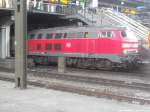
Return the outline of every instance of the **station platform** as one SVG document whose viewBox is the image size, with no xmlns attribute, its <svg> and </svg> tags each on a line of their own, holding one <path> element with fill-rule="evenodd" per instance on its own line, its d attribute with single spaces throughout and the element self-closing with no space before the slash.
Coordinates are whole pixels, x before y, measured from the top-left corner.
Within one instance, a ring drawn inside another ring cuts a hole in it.
<svg viewBox="0 0 150 112">
<path fill-rule="evenodd" d="M 31 86 L 30 86 L 25 90 L 21 90 L 17 88 L 14 88 L 14 83 L 2 81 L 0 79 L 0 112 L 48 112 L 150 112 L 150 106 L 146 105 L 130 104 L 116 101 L 112 100 L 108 100 L 100 98 L 91 97 L 87 96 L 74 94 L 65 92 L 50 90 L 48 89 Z"/>
</svg>

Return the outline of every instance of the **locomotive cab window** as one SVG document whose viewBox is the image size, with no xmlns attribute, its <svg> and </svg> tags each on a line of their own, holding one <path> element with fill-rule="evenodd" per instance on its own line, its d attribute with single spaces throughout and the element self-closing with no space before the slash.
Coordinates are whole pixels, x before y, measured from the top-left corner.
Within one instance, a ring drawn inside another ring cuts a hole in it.
<svg viewBox="0 0 150 112">
<path fill-rule="evenodd" d="M 114 36 L 113 32 L 109 31 L 105 32 L 101 32 L 101 35 L 100 33 L 99 37 L 104 38 L 110 38 L 114 37 Z"/>
<path fill-rule="evenodd" d="M 62 33 L 56 33 L 55 37 L 56 39 L 60 39 L 62 37 Z"/>
<path fill-rule="evenodd" d="M 31 34 L 29 37 L 29 39 L 34 39 L 35 38 L 35 34 Z"/>
<path fill-rule="evenodd" d="M 114 37 L 114 36 L 113 32 L 107 32 L 107 37 L 110 38 Z"/>
<path fill-rule="evenodd" d="M 125 31 L 121 31 L 121 37 L 127 37 L 127 33 Z"/>
<path fill-rule="evenodd" d="M 38 34 L 37 40 L 38 39 L 42 39 L 42 34 Z"/>
<path fill-rule="evenodd" d="M 53 38 L 53 34 L 52 33 L 48 33 L 47 35 L 46 33 L 46 39 L 52 39 Z"/>
</svg>

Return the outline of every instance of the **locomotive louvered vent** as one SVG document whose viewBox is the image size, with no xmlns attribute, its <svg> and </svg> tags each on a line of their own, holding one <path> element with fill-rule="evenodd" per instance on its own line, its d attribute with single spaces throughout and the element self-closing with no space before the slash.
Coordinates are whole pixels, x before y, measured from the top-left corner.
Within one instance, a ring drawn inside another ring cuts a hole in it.
<svg viewBox="0 0 150 112">
<path fill-rule="evenodd" d="M 51 50 L 52 48 L 52 44 L 47 43 L 46 46 L 46 50 Z"/>
<path fill-rule="evenodd" d="M 58 43 L 54 45 L 55 50 L 61 50 L 61 44 Z"/>
<path fill-rule="evenodd" d="M 60 39 L 62 37 L 62 33 L 56 33 L 55 37 L 56 39 Z"/>
<path fill-rule="evenodd" d="M 38 44 L 37 45 L 37 50 L 41 50 L 42 47 L 40 43 Z"/>
<path fill-rule="evenodd" d="M 48 39 L 52 39 L 53 38 L 53 34 L 48 33 L 46 38 Z"/>
<path fill-rule="evenodd" d="M 38 39 L 42 39 L 42 34 L 39 34 L 37 38 Z"/>
<path fill-rule="evenodd" d="M 67 38 L 67 33 L 64 33 L 64 38 Z"/>
<path fill-rule="evenodd" d="M 30 39 L 35 39 L 35 34 L 31 34 L 29 38 Z"/>
</svg>

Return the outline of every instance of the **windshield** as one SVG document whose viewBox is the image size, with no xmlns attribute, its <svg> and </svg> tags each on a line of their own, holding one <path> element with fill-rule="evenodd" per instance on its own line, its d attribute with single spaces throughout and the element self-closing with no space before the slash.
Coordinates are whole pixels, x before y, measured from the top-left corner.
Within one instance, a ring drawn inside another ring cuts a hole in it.
<svg viewBox="0 0 150 112">
<path fill-rule="evenodd" d="M 127 35 L 125 31 L 121 31 L 121 37 L 127 37 Z"/>
<path fill-rule="evenodd" d="M 121 31 L 121 37 L 124 38 L 133 39 L 137 39 L 135 34 L 130 30 L 125 30 L 127 31 Z"/>
</svg>

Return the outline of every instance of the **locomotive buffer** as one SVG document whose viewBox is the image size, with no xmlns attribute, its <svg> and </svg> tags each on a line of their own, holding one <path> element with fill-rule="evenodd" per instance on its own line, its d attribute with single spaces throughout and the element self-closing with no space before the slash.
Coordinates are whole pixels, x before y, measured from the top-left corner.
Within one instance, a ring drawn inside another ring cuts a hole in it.
<svg viewBox="0 0 150 112">
<path fill-rule="evenodd" d="M 16 4 L 15 7 L 16 5 L 15 14 L 15 86 L 22 89 L 25 89 L 27 84 L 26 85 L 27 80 L 26 69 L 26 45 L 27 29 L 27 17 L 26 4 L 26 0 L 16 0 Z"/>
</svg>

